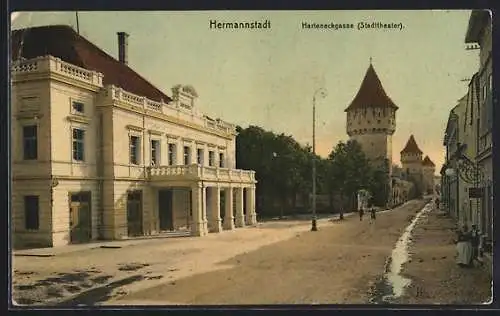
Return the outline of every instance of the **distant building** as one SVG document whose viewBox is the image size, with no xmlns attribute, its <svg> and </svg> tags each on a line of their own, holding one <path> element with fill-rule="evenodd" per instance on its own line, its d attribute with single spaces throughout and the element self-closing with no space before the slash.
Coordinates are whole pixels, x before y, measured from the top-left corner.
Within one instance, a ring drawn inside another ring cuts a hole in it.
<svg viewBox="0 0 500 316">
<path fill-rule="evenodd" d="M 435 188 L 435 172 L 436 170 L 435 165 L 431 159 L 430 160 L 429 156 L 425 156 L 422 162 L 423 185 L 423 191 L 427 194 L 434 194 Z"/>
<path fill-rule="evenodd" d="M 398 108 L 384 90 L 380 80 L 371 62 L 369 66 L 359 89 L 353 100 L 345 110 L 347 117 L 346 130 L 351 140 L 356 140 L 361 146 L 365 154 L 374 166 L 387 168 L 387 176 L 388 200 L 391 196 L 392 158 L 392 136 L 396 129 L 396 112 Z"/>
<path fill-rule="evenodd" d="M 12 191 L 12 227 L 14 246 L 55 246 L 101 239 L 121 239 L 187 228 L 192 235 L 199 236 L 256 222 L 255 201 L 255 171 L 235 169 L 235 126 L 219 119 L 213 119 L 199 112 L 196 105 L 197 94 L 193 87 L 186 85 L 176 85 L 169 97 L 128 66 L 127 49 L 127 33 L 118 33 L 119 60 L 115 59 L 67 26 L 46 26 L 14 31 L 12 35 Z"/>
<path fill-rule="evenodd" d="M 413 134 L 412 134 L 401 152 L 401 161 L 403 172 L 403 178 L 414 183 L 416 187 L 417 192 L 424 194 L 432 194 L 434 190 L 434 183 L 435 165 L 429 157 L 422 158 L 423 153 L 417 144 Z"/>
</svg>

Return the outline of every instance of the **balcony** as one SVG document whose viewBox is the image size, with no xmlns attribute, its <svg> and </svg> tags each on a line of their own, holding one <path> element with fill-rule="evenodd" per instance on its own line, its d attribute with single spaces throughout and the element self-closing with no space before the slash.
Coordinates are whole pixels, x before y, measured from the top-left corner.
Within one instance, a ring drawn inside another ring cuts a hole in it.
<svg viewBox="0 0 500 316">
<path fill-rule="evenodd" d="M 235 169 L 202 166 L 194 164 L 192 165 L 178 165 L 168 166 L 148 167 L 148 177 L 150 181 L 162 181 L 160 182 L 169 181 L 205 181 L 222 182 L 245 183 L 256 183 L 255 176 L 255 171 Z"/>
<path fill-rule="evenodd" d="M 11 70 L 13 81 L 17 80 L 19 76 L 40 76 L 53 74 L 57 74 L 84 83 L 99 87 L 103 87 L 103 74 L 98 72 L 85 69 L 63 61 L 61 59 L 51 56 L 41 56 L 31 59 L 14 61 L 11 66 Z"/>
<path fill-rule="evenodd" d="M 219 119 L 211 119 L 195 109 L 187 109 L 174 102 L 169 103 L 159 102 L 131 93 L 113 85 L 105 86 L 101 97 L 102 103 L 105 105 L 117 102 L 124 104 L 131 108 L 135 109 L 144 113 L 148 113 L 161 114 L 187 122 L 203 128 L 206 130 L 210 130 L 227 134 L 234 134 L 236 131 L 236 126 Z"/>
</svg>

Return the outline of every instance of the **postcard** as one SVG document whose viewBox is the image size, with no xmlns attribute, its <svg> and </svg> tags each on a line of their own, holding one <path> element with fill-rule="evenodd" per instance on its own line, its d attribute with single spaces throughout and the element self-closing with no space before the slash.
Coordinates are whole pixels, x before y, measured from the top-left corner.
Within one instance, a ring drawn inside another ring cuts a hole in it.
<svg viewBox="0 0 500 316">
<path fill-rule="evenodd" d="M 492 16 L 489 10 L 359 11 L 133 11 L 13 12 L 11 18 L 11 187 L 12 305 L 30 307 L 294 305 L 489 304 L 492 299 L 493 192 L 492 133 Z"/>
</svg>

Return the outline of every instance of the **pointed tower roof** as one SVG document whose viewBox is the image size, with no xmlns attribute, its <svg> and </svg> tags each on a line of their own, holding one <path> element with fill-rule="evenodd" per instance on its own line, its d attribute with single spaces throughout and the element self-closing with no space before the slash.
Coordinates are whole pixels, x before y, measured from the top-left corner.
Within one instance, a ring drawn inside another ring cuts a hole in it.
<svg viewBox="0 0 500 316">
<path fill-rule="evenodd" d="M 429 156 L 426 155 L 422 162 L 422 165 L 425 166 L 431 167 L 435 167 L 435 165 L 431 160 L 429 157 Z"/>
<path fill-rule="evenodd" d="M 346 113 L 349 110 L 355 109 L 375 107 L 390 108 L 397 110 L 398 108 L 386 93 L 383 88 L 380 80 L 377 74 L 374 69 L 370 59 L 370 64 L 367 70 L 364 78 L 358 92 L 355 97 L 351 103 L 345 110 Z"/>
<path fill-rule="evenodd" d="M 422 152 L 418 146 L 413 135 L 411 135 L 404 148 L 400 153 L 402 154 L 407 153 L 415 153 L 422 154 Z"/>
</svg>

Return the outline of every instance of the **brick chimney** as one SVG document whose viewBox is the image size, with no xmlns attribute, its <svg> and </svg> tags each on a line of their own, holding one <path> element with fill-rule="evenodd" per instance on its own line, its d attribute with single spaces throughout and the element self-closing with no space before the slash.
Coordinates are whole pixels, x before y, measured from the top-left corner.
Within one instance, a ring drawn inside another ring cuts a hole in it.
<svg viewBox="0 0 500 316">
<path fill-rule="evenodd" d="M 125 32 L 117 32 L 118 38 L 118 60 L 122 63 L 126 65 L 128 65 L 128 39 L 129 35 Z"/>
</svg>

